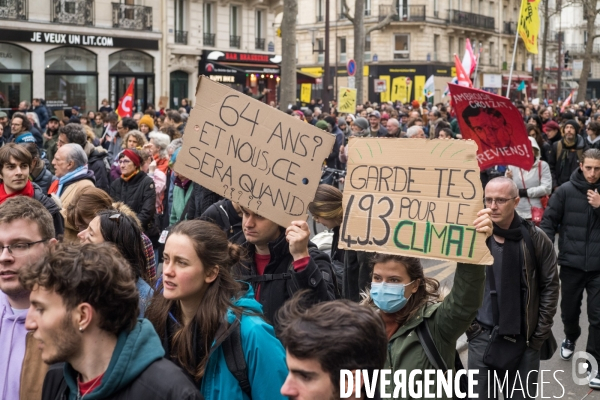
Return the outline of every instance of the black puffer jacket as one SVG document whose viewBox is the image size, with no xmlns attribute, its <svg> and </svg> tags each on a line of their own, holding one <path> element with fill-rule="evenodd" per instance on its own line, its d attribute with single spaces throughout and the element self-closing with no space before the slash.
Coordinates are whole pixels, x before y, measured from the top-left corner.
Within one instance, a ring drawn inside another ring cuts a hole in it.
<svg viewBox="0 0 600 400">
<path fill-rule="evenodd" d="M 86 153 L 88 156 L 88 168 L 93 171 L 96 181 L 96 187 L 100 188 L 108 193 L 109 191 L 109 186 L 108 172 L 104 160 L 108 156 L 108 152 L 100 152 L 94 148 L 90 149 L 88 155 L 88 145 L 93 147 L 94 146 L 88 143 L 86 146 Z"/>
<path fill-rule="evenodd" d="M 146 233 L 150 225 L 154 223 L 154 216 L 156 212 L 155 202 L 156 200 L 156 193 L 153 179 L 149 177 L 142 171 L 141 171 L 127 182 L 120 178 L 112 182 L 110 189 L 110 194 L 115 202 L 120 201 L 124 203 L 132 209 L 136 214 L 142 225 L 142 229 Z"/>
<path fill-rule="evenodd" d="M 580 135 L 576 135 L 576 141 L 575 145 L 568 147 L 565 145 L 564 138 L 558 141 L 553 144 L 551 153 L 548 160 L 553 180 L 553 188 L 555 188 L 570 180 L 571 174 L 578 169 L 581 157 L 583 152 L 586 148 L 586 143 Z"/>
<path fill-rule="evenodd" d="M 212 205 L 222 199 L 221 196 L 197 183 L 194 181 L 192 189 L 193 191 L 188 201 L 186 216 L 182 216 L 181 220 L 185 219 L 189 220 L 198 218 Z"/>
<path fill-rule="evenodd" d="M 33 182 L 34 192 L 33 198 L 41 202 L 44 207 L 48 210 L 52 217 L 55 231 L 55 237 L 64 234 L 64 220 L 62 214 L 60 213 L 61 209 L 51 197 L 50 195 L 46 194 L 47 190 L 43 190 L 40 186 Z"/>
<path fill-rule="evenodd" d="M 259 294 L 258 300 L 263 307 L 265 317 L 268 322 L 273 323 L 277 310 L 299 290 L 308 289 L 312 295 L 311 300 L 315 302 L 335 300 L 337 295 L 335 276 L 329 256 L 317 249 L 315 245 L 309 242 L 309 250 L 310 260 L 307 266 L 299 272 L 293 271 L 293 257 L 289 251 L 289 247 L 284 230 L 278 239 L 269 243 L 269 247 L 271 258 L 262 276 L 258 276 L 254 259 L 256 247 L 247 241 L 244 245 L 248 252 L 246 265 L 238 265 L 234 270 L 234 276 L 238 279 L 251 283 L 255 292 Z"/>
<path fill-rule="evenodd" d="M 548 237 L 554 242 L 555 233 L 559 232 L 559 249 L 558 264 L 587 271 L 600 271 L 600 212 L 600 208 L 594 208 L 587 202 L 587 190 L 600 190 L 600 182 L 589 184 L 585 179 L 582 172 L 579 168 L 571 176 L 570 181 L 560 186 L 550 198 L 549 205 L 544 214 L 541 227 Z"/>
<path fill-rule="evenodd" d="M 201 215 L 201 219 L 217 224 L 227 235 L 228 240 L 242 232 L 242 217 L 239 216 L 232 204 L 232 201 L 228 199 L 223 199 L 213 204 Z"/>
<path fill-rule="evenodd" d="M 54 179 L 54 176 L 51 171 L 46 168 L 46 166 L 43 166 L 41 172 L 31 181 L 36 184 L 41 188 L 44 193 L 47 193 L 49 188 L 51 184 Z"/>
</svg>

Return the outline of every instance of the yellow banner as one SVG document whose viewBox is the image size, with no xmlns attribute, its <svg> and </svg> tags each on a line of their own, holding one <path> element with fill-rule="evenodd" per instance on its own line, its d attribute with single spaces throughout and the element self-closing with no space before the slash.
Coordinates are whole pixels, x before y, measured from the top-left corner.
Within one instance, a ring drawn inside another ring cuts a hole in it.
<svg viewBox="0 0 600 400">
<path fill-rule="evenodd" d="M 392 85 L 391 100 L 392 102 L 399 101 L 403 103 L 408 103 L 411 97 L 413 81 L 412 80 L 408 81 L 409 77 L 403 76 L 393 78 Z"/>
<path fill-rule="evenodd" d="M 380 81 L 381 80 L 385 80 L 386 82 L 386 91 L 380 93 L 380 102 L 382 103 L 386 103 L 391 100 L 390 99 L 391 88 L 390 81 L 390 76 L 388 75 L 383 75 L 379 76 Z"/>
<path fill-rule="evenodd" d="M 540 24 L 538 10 L 540 0 L 522 0 L 518 28 L 519 34 L 523 40 L 527 51 L 534 54 L 538 53 L 537 41 L 540 28 Z"/>
<path fill-rule="evenodd" d="M 426 77 L 421 75 L 417 75 L 414 79 L 415 89 L 415 99 L 419 100 L 420 104 L 421 103 L 426 100 L 424 93 L 424 89 L 426 81 Z"/>
<path fill-rule="evenodd" d="M 340 87 L 338 98 L 339 100 L 339 104 L 338 111 L 342 113 L 356 113 L 356 108 L 357 90 L 352 88 Z"/>
<path fill-rule="evenodd" d="M 300 102 L 304 103 L 310 103 L 311 100 L 312 84 L 308 83 L 309 84 L 301 84 Z"/>
</svg>

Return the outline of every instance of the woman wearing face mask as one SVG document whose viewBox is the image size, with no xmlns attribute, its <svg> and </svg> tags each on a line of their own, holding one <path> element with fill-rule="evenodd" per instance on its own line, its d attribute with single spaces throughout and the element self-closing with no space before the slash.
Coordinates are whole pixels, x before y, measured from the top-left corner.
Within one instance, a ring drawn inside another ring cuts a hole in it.
<svg viewBox="0 0 600 400">
<path fill-rule="evenodd" d="M 162 281 L 158 287 L 146 314 L 160 336 L 167 357 L 184 369 L 197 386 L 206 400 L 226 399 L 231 400 L 272 400 L 283 399 L 280 390 L 286 378 L 288 371 L 285 361 L 285 351 L 277 338 L 272 327 L 262 317 L 262 307 L 254 298 L 253 287 L 233 279 L 230 270 L 241 259 L 241 247 L 228 242 L 226 234 L 216 225 L 206 221 L 194 220 L 182 222 L 173 227 L 165 243 Z M 227 357 L 234 353 L 234 347 L 242 352 L 246 370 L 243 376 L 249 386 L 245 391 L 228 366 Z M 239 338 L 238 346 L 233 344 L 232 338 Z"/>
<path fill-rule="evenodd" d="M 453 366 L 457 339 L 466 331 L 475 317 L 483 299 L 485 279 L 485 266 L 458 263 L 455 274 L 454 283 L 450 293 L 440 302 L 439 281 L 424 276 L 423 268 L 418 258 L 384 254 L 375 254 L 371 261 L 373 267 L 371 289 L 363 303 L 378 308 L 385 325 L 388 338 L 388 357 L 384 368 L 394 371 L 403 370 L 407 371 L 433 369 L 414 331 L 417 326 L 423 322 L 427 323 L 433 340 L 441 356 L 448 366 Z M 493 227 L 489 214 L 491 210 L 485 209 L 478 212 L 478 217 L 473 224 L 477 231 L 485 233 L 487 238 L 492 235 Z M 436 393 L 435 383 L 430 392 Z M 393 387 L 387 389 L 388 394 L 393 392 Z"/>
<path fill-rule="evenodd" d="M 118 250 L 129 263 L 136 278 L 136 286 L 139 292 L 140 305 L 140 313 L 139 317 L 143 318 L 147 304 L 153 293 L 149 283 L 153 283 L 148 279 L 146 259 L 144 252 L 144 245 L 138 224 L 130 217 L 122 213 L 115 209 L 100 211 L 97 215 L 89 224 L 87 228 L 79 233 L 78 237 L 82 243 L 100 243 L 109 242 L 114 244 Z"/>
</svg>

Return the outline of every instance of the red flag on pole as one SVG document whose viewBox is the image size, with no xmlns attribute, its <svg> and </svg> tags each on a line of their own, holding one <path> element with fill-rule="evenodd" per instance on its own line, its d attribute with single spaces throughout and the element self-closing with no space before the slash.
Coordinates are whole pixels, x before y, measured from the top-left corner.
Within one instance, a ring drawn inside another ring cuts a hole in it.
<svg viewBox="0 0 600 400">
<path fill-rule="evenodd" d="M 518 109 L 513 105 L 509 99 L 480 90 L 449 84 L 452 97 L 452 107 L 456 114 L 463 139 L 472 139 L 478 144 L 477 159 L 481 170 L 498 165 L 513 165 L 529 171 L 534 163 L 534 156 L 531 143 L 528 137 L 525 125 Z"/>
<path fill-rule="evenodd" d="M 117 108 L 116 113 L 121 117 L 132 117 L 133 99 L 133 94 L 135 77 L 131 82 L 124 95 L 119 101 L 119 104 Z"/>
<path fill-rule="evenodd" d="M 571 91 L 570 95 L 566 98 L 562 105 L 560 112 L 563 113 L 566 107 L 570 105 L 571 101 L 572 101 L 573 91 Z"/>
<path fill-rule="evenodd" d="M 465 71 L 461 62 L 456 54 L 455 55 L 455 64 L 458 83 L 458 85 L 468 87 L 472 87 L 472 83 L 470 79 L 468 74 Z"/>
</svg>

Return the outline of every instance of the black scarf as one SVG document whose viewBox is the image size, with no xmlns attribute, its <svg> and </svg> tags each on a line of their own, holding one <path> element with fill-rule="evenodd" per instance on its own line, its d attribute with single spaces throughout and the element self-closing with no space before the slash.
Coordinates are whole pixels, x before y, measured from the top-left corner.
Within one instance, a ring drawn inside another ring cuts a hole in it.
<svg viewBox="0 0 600 400">
<path fill-rule="evenodd" d="M 523 238 L 521 227 L 522 220 L 515 211 L 513 219 L 508 229 L 503 229 L 494 223 L 493 226 L 493 234 L 504 238 L 501 284 L 502 301 L 499 305 L 499 333 L 505 335 L 517 335 L 521 333 L 521 277 L 523 265 L 523 256 L 520 243 Z"/>
</svg>

